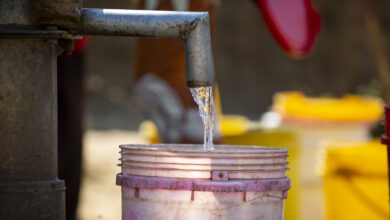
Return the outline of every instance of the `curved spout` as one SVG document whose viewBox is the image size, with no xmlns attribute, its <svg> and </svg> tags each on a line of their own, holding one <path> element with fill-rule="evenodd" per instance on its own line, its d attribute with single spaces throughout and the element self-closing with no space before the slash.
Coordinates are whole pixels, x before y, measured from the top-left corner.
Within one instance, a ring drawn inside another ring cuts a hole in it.
<svg viewBox="0 0 390 220">
<path fill-rule="evenodd" d="M 209 20 L 209 16 L 207 12 L 183 12 L 161 11 L 135 10 L 103 9 L 92 9 L 84 8 L 82 12 L 78 33 L 84 35 L 103 35 L 118 36 L 149 37 L 180 38 L 184 40 L 185 44 L 186 74 L 187 86 L 192 87 L 209 86 L 213 84 L 214 80 L 214 72 L 211 46 Z"/>
</svg>

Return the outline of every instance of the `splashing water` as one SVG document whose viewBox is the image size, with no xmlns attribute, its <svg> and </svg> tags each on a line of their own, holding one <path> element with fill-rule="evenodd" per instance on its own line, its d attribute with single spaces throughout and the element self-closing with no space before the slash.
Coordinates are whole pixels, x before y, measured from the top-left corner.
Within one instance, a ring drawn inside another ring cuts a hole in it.
<svg viewBox="0 0 390 220">
<path fill-rule="evenodd" d="M 203 122 L 204 130 L 204 150 L 208 151 L 213 150 L 214 150 L 213 142 L 213 138 L 214 112 L 214 101 L 212 91 L 212 86 L 207 87 L 190 88 L 191 93 L 195 101 L 198 104 L 199 108 L 199 112 Z"/>
</svg>

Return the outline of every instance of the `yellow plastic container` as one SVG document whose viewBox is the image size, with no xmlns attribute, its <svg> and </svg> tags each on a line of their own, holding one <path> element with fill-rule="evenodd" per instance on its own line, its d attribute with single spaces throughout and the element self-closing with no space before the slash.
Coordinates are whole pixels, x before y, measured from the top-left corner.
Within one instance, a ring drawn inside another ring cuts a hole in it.
<svg viewBox="0 0 390 220">
<path fill-rule="evenodd" d="M 323 194 L 323 184 L 322 180 L 317 174 L 315 168 L 318 161 L 318 153 L 321 147 L 322 141 L 368 141 L 370 138 L 370 130 L 371 126 L 382 117 L 383 109 L 383 104 L 381 99 L 372 97 L 366 97 L 351 95 L 347 95 L 341 98 L 308 97 L 298 92 L 284 92 L 275 94 L 272 110 L 280 115 L 282 121 L 279 128 L 289 129 L 297 133 L 299 153 L 297 156 L 299 173 L 298 181 L 301 188 L 298 198 L 299 200 L 298 220 L 325 220 L 325 200 Z"/>
<path fill-rule="evenodd" d="M 389 210 L 389 199 L 388 182 L 387 157 L 386 146 L 380 144 L 378 140 L 370 142 L 357 143 L 351 142 L 347 143 L 339 142 L 332 142 L 324 143 L 323 150 L 324 160 L 322 164 L 322 169 L 324 176 L 324 185 L 326 201 L 326 220 L 386 220 L 390 219 Z"/>
<path fill-rule="evenodd" d="M 383 103 L 381 99 L 373 97 L 367 97 L 352 95 L 347 95 L 341 98 L 322 98 L 307 97 L 298 92 L 283 92 L 275 94 L 274 101 L 273 110 L 281 114 L 284 119 L 294 120 L 295 119 L 308 121 L 340 122 L 370 122 L 378 120 L 378 118 L 382 117 L 383 111 Z"/>
</svg>

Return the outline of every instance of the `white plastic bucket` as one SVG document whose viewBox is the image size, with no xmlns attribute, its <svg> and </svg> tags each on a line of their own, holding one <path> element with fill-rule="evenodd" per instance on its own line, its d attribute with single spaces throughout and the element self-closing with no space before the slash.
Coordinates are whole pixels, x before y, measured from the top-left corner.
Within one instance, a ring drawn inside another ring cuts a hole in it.
<svg viewBox="0 0 390 220">
<path fill-rule="evenodd" d="M 122 219 L 129 220 L 201 220 L 222 219 L 220 220 L 241 219 L 282 220 L 284 215 L 284 200 L 287 196 L 287 191 L 290 187 L 290 180 L 286 177 L 287 165 L 286 159 L 288 150 L 281 148 L 253 147 L 249 146 L 216 146 L 216 151 L 204 151 L 202 145 L 121 145 L 121 161 L 122 173 L 117 175 L 117 185 L 122 186 Z"/>
</svg>

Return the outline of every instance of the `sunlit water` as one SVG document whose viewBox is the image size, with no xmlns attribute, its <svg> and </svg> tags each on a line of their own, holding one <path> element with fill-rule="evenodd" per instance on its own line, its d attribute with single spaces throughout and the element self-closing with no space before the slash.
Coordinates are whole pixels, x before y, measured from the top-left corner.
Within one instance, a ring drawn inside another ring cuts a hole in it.
<svg viewBox="0 0 390 220">
<path fill-rule="evenodd" d="M 214 150 L 213 142 L 213 138 L 214 116 L 214 107 L 213 90 L 211 85 L 210 87 L 206 87 L 190 88 L 191 93 L 196 103 L 198 104 L 199 108 L 200 115 L 202 119 L 204 128 L 204 149 L 207 151 Z"/>
</svg>

